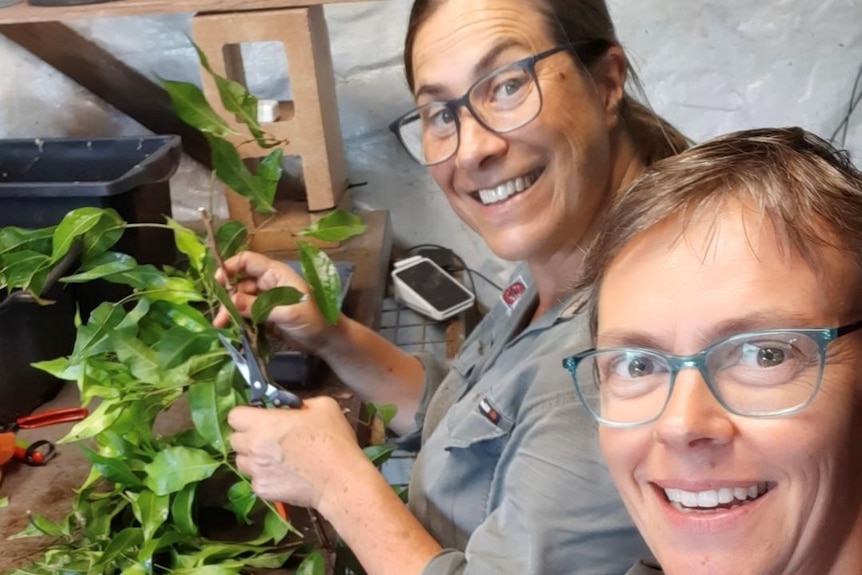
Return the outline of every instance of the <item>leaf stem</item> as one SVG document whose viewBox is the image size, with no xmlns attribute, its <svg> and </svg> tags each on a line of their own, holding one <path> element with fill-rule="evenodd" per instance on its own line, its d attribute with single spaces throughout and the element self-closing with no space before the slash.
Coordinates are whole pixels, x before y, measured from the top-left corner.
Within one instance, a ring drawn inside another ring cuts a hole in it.
<svg viewBox="0 0 862 575">
<path fill-rule="evenodd" d="M 226 288 L 229 294 L 236 293 L 236 286 L 227 270 L 226 266 L 217 244 L 216 235 L 213 224 L 213 219 L 210 213 L 204 208 L 199 208 L 199 213 L 205 227 L 207 235 L 207 240 L 219 268 L 222 272 L 225 278 Z"/>
</svg>

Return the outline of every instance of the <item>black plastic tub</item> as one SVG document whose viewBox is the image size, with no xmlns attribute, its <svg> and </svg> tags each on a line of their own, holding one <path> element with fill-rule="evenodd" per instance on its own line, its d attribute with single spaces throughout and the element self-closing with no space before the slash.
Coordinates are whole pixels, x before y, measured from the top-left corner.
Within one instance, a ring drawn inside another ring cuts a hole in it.
<svg viewBox="0 0 862 575">
<path fill-rule="evenodd" d="M 76 306 L 70 290 L 63 290 L 59 286 L 46 296 L 56 302 L 51 305 L 40 305 L 28 302 L 11 302 L 0 311 L 0 365 L 2 369 L 0 376 L 0 424 L 10 423 L 54 397 L 60 390 L 63 382 L 40 370 L 33 368 L 29 363 L 53 359 L 68 355 L 73 348 L 76 332 L 74 321 Z M 7 294 L 0 291 L 0 300 L 5 300 Z"/>
<path fill-rule="evenodd" d="M 175 172 L 181 156 L 179 136 L 136 137 L 83 139 L 24 139 L 0 140 L 0 227 L 38 228 L 56 224 L 72 209 L 87 206 L 113 208 L 129 223 L 163 223 L 171 211 L 169 179 Z M 29 366 L 31 362 L 68 355 L 74 342 L 74 310 L 77 303 L 84 317 L 103 300 L 115 301 L 129 293 L 122 287 L 100 281 L 69 286 L 55 294 L 57 304 L 45 307 L 25 302 L 13 302 L 0 317 L 0 414 L 4 418 L 27 413 L 59 391 L 59 382 L 47 374 Z M 132 255 L 141 263 L 163 265 L 176 263 L 176 247 L 171 232 L 163 229 L 136 228 L 127 230 L 114 249 Z"/>
<path fill-rule="evenodd" d="M 169 179 L 177 169 L 181 153 L 179 136 L 150 136 L 127 138 L 74 139 L 32 139 L 0 140 L 0 227 L 11 225 L 28 228 L 34 228 L 57 224 L 71 209 L 87 206 L 114 208 L 127 222 L 145 222 L 164 223 L 164 216 L 171 214 Z M 127 231 L 116 248 L 132 255 L 142 262 L 155 264 L 172 263 L 176 254 L 170 233 L 152 229 L 136 229 Z"/>
</svg>

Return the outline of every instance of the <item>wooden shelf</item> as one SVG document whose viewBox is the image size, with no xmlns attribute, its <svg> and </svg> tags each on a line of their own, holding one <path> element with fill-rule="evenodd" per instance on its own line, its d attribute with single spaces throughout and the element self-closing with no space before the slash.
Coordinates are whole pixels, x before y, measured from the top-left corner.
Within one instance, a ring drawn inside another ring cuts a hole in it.
<svg viewBox="0 0 862 575">
<path fill-rule="evenodd" d="M 364 0 L 116 0 L 109 2 L 72 6 L 32 6 L 23 1 L 20 3 L 0 9 L 0 24 L 12 24 L 16 23 L 58 21 L 76 19 L 142 15 L 163 13 L 202 12 L 237 12 L 266 9 L 290 8 L 325 4 L 355 2 Z"/>
</svg>

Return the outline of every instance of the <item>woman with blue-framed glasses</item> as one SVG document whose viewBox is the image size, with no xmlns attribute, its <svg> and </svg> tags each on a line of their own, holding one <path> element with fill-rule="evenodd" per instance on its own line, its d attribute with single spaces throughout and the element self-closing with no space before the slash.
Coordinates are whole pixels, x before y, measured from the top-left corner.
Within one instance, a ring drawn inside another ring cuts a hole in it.
<svg viewBox="0 0 862 575">
<path fill-rule="evenodd" d="M 629 511 L 661 566 L 640 563 L 630 574 L 708 575 L 844 575 L 862 571 L 862 294 L 862 175 L 847 158 L 817 137 L 797 128 L 755 130 L 722 136 L 655 165 L 623 194 L 608 215 L 608 233 L 600 233 L 588 256 L 582 281 L 593 318 L 596 348 L 569 356 L 562 362 L 588 412 L 597 421 L 603 454 Z"/>
<path fill-rule="evenodd" d="M 235 410 L 230 417 L 238 466 L 252 476 L 254 489 L 266 499 L 319 507 L 370 574 L 614 575 L 646 550 L 601 461 L 593 426 L 557 360 L 564 351 L 577 352 L 588 346 L 585 316 L 571 313 L 575 302 L 570 289 L 587 245 L 601 224 L 603 213 L 613 194 L 650 163 L 688 146 L 684 137 L 625 92 L 628 64 L 603 0 L 418 0 L 413 4 L 405 45 L 405 71 L 416 105 L 390 125 L 409 156 L 427 167 L 455 212 L 500 258 L 520 263 L 507 288 L 448 366 L 427 355 L 405 353 L 372 331 L 343 316 L 335 327 L 326 325 L 312 300 L 273 311 L 268 320 L 306 349 L 314 351 L 365 400 L 398 406 L 391 427 L 405 447 L 418 450 L 405 507 L 355 444 L 334 401 L 309 399 L 302 410 Z M 234 300 L 245 310 L 258 291 L 281 284 L 307 289 L 288 267 L 248 252 L 226 263 L 230 272 L 246 276 Z"/>
</svg>

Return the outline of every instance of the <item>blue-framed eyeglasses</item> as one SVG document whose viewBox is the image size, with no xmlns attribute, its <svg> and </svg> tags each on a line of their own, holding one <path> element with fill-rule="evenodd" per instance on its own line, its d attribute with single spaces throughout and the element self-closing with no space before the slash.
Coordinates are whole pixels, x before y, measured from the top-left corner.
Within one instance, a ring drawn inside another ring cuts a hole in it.
<svg viewBox="0 0 862 575">
<path fill-rule="evenodd" d="M 799 411 L 811 403 L 820 385 L 829 342 L 862 328 L 862 320 L 835 328 L 772 329 L 742 333 L 721 340 L 692 355 L 681 356 L 641 347 L 620 347 L 590 350 L 565 358 L 562 365 L 573 377 L 577 393 L 590 414 L 601 424 L 614 427 L 632 427 L 651 423 L 659 418 L 668 404 L 677 374 L 683 369 L 693 368 L 699 371 L 715 399 L 730 413 L 751 417 L 771 417 L 782 416 Z"/>
<path fill-rule="evenodd" d="M 542 95 L 535 68 L 538 62 L 560 52 L 573 51 L 582 46 L 607 44 L 600 40 L 585 40 L 580 42 L 565 43 L 498 68 L 476 81 L 462 97 L 453 100 L 429 102 L 403 115 L 391 123 L 389 128 L 415 160 L 426 166 L 442 163 L 452 157 L 458 149 L 460 142 L 460 121 L 458 112 L 461 107 L 466 107 L 472 115 L 485 129 L 498 134 L 508 133 L 524 126 L 537 117 L 543 107 Z"/>
</svg>

